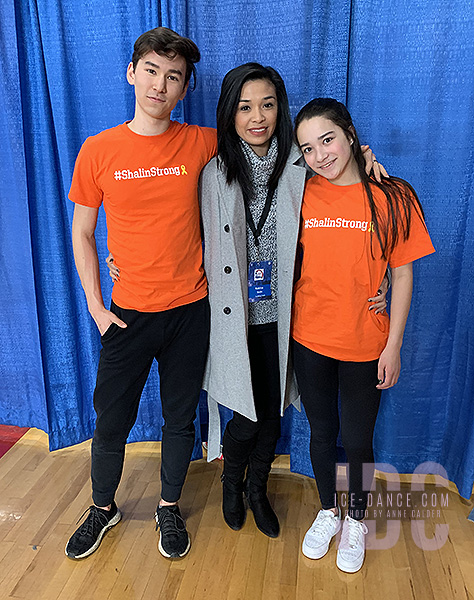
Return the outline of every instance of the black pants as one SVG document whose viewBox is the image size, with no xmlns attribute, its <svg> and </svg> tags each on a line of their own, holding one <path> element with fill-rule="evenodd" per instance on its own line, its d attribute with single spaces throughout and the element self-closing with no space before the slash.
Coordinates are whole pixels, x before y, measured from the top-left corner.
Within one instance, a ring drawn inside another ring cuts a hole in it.
<svg viewBox="0 0 474 600">
<path fill-rule="evenodd" d="M 322 506 L 325 510 L 337 505 L 336 482 L 336 467 L 337 463 L 336 444 L 340 424 L 342 442 L 349 462 L 349 515 L 356 519 L 362 519 L 367 505 L 368 482 L 372 480 L 374 459 L 373 452 L 373 434 L 382 392 L 376 388 L 378 381 L 377 372 L 378 360 L 367 362 L 349 362 L 336 360 L 316 353 L 293 340 L 293 360 L 300 394 L 311 429 L 310 455 Z M 341 417 L 339 423 L 338 398 L 339 391 L 341 402 Z"/>
<path fill-rule="evenodd" d="M 162 430 L 161 495 L 164 500 L 173 502 L 179 499 L 189 464 L 194 444 L 194 421 L 202 383 L 209 338 L 209 304 L 207 297 L 196 302 L 161 312 L 149 313 L 123 309 L 112 303 L 111 310 L 128 325 L 124 330 L 113 323 L 102 337 L 102 347 L 93 404 L 97 414 L 96 426 L 92 444 L 92 483 L 94 504 L 105 507 L 112 502 L 122 474 L 126 440 L 136 419 L 140 397 L 154 359 L 158 361 L 161 400 L 164 423 Z"/>
<path fill-rule="evenodd" d="M 265 485 L 274 457 L 276 444 L 280 435 L 280 404 L 281 402 L 277 323 L 249 326 L 248 345 L 253 391 L 257 416 L 256 422 L 250 420 L 235 411 L 233 417 L 228 423 L 224 440 L 224 458 L 228 461 L 250 461 L 250 467 L 249 478 L 257 485 Z M 231 451 L 231 445 L 225 442 L 229 434 L 236 443 L 232 445 L 241 456 L 228 455 Z"/>
</svg>

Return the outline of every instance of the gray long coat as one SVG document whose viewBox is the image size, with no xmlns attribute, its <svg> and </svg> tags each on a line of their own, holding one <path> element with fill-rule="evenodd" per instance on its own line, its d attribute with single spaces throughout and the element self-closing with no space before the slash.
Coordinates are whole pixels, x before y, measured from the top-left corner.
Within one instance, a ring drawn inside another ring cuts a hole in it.
<svg viewBox="0 0 474 600">
<path fill-rule="evenodd" d="M 208 393 L 209 419 L 208 460 L 212 460 L 220 454 L 220 420 L 217 403 L 238 412 L 251 420 L 257 421 L 251 382 L 251 375 L 247 341 L 248 329 L 248 273 L 245 212 L 241 190 L 238 184 L 228 185 L 214 158 L 203 170 L 201 182 L 201 209 L 205 241 L 204 264 L 209 286 L 209 296 L 211 311 L 210 345 L 203 386 Z M 300 221 L 300 213 L 306 175 L 306 167 L 295 164 L 302 156 L 294 146 L 278 184 L 276 213 L 277 227 L 278 291 L 278 336 L 281 392 L 281 415 L 291 402 L 299 408 L 299 399 L 293 372 L 289 360 L 290 322 L 295 259 Z"/>
</svg>

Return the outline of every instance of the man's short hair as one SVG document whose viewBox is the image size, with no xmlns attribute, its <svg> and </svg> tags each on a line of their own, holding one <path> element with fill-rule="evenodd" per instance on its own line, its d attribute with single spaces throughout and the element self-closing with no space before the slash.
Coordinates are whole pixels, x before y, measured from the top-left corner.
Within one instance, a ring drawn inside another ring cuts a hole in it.
<svg viewBox="0 0 474 600">
<path fill-rule="evenodd" d="M 171 29 L 164 27 L 158 27 L 144 33 L 136 40 L 132 57 L 133 70 L 135 71 L 138 61 L 149 52 L 153 51 L 170 59 L 172 59 L 179 55 L 185 59 L 186 63 L 185 84 L 189 81 L 192 73 L 194 80 L 193 90 L 195 88 L 196 82 L 196 74 L 195 63 L 199 62 L 200 58 L 200 53 L 198 47 L 191 39 L 181 36 Z"/>
</svg>

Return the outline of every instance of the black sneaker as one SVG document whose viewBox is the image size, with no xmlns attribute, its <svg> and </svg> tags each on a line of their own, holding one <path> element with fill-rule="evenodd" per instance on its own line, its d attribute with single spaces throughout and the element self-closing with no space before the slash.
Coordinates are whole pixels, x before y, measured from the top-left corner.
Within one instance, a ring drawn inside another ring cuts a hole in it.
<svg viewBox="0 0 474 600">
<path fill-rule="evenodd" d="M 83 523 L 74 533 L 69 540 L 65 550 L 67 557 L 74 559 L 79 559 L 87 557 L 91 554 L 98 548 L 105 533 L 120 521 L 122 516 L 120 511 L 113 501 L 110 511 L 100 509 L 93 505 L 89 507 L 89 514 Z M 86 510 L 80 518 L 88 511 Z"/>
<path fill-rule="evenodd" d="M 160 534 L 158 548 L 161 554 L 168 558 L 175 558 L 182 557 L 188 553 L 191 544 L 184 521 L 181 516 L 178 505 L 171 505 L 169 506 L 158 506 L 155 515 L 156 525 L 156 529 L 160 528 Z"/>
</svg>

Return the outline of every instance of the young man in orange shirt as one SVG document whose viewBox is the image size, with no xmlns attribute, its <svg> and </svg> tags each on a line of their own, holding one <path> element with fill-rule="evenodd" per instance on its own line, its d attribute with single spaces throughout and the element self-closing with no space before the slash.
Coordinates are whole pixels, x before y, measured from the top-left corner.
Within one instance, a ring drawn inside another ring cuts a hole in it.
<svg viewBox="0 0 474 600">
<path fill-rule="evenodd" d="M 201 170 L 217 151 L 215 130 L 173 122 L 170 116 L 178 101 L 183 99 L 200 55 L 195 43 L 163 27 L 143 33 L 135 43 L 133 56 L 127 70 L 127 80 L 135 89 L 135 111 L 133 120 L 86 139 L 78 155 L 69 196 L 75 204 L 72 233 L 75 260 L 90 312 L 101 334 L 102 347 L 94 396 L 97 418 L 92 447 L 92 479 L 93 503 L 87 517 L 68 542 L 65 554 L 74 559 L 84 558 L 96 550 L 105 532 L 121 520 L 121 514 L 114 500 L 122 471 L 126 441 L 136 418 L 140 397 L 154 359 L 158 360 L 164 425 L 162 439 L 161 496 L 155 517 L 160 531 L 159 550 L 166 557 L 183 557 L 190 548 L 189 537 L 177 504 L 187 472 L 194 443 L 194 420 L 200 392 L 208 345 L 209 315 L 206 278 L 203 269 L 197 185 Z M 108 246 L 121 268 L 121 279 L 114 286 L 110 311 L 105 308 L 100 288 L 99 265 L 94 235 L 99 207 L 103 203 L 107 218 Z"/>
</svg>

